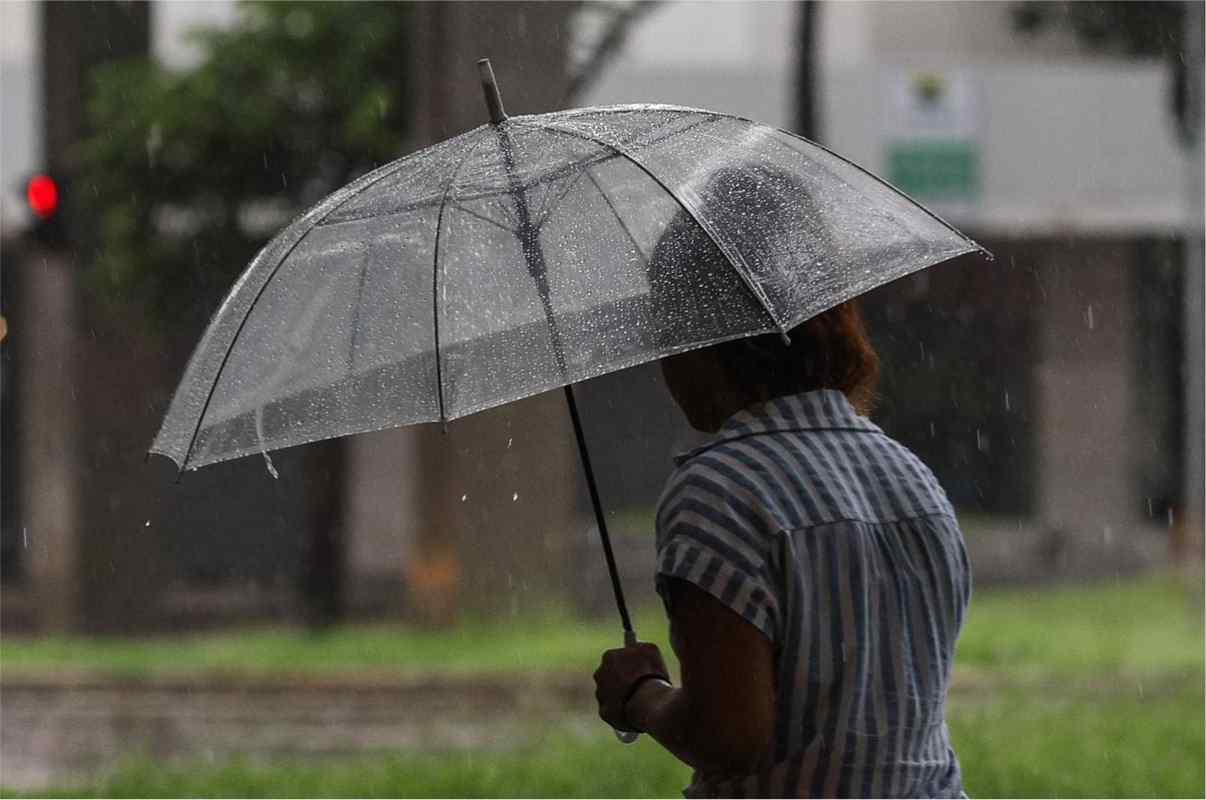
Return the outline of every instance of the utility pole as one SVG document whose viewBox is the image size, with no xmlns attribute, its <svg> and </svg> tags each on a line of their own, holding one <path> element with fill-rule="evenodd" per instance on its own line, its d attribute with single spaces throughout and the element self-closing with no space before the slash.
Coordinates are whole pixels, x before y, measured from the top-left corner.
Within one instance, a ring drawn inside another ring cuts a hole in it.
<svg viewBox="0 0 1206 800">
<path fill-rule="evenodd" d="M 797 58 L 795 78 L 795 132 L 804 137 L 815 140 L 819 134 L 818 104 L 816 95 L 818 71 L 817 35 L 818 13 L 818 0 L 800 0 L 797 4 Z"/>
<path fill-rule="evenodd" d="M 1206 116 L 1203 112 L 1204 6 L 1201 2 L 1186 3 L 1184 52 L 1188 86 L 1185 129 L 1189 134 L 1187 145 L 1190 167 L 1187 171 L 1188 211 L 1185 240 L 1185 407 L 1184 519 L 1180 523 L 1197 551 L 1188 556 L 1200 565 L 1206 531 L 1206 514 L 1203 509 L 1206 475 L 1204 464 L 1206 396 L 1203 385 L 1206 366 L 1206 350 L 1203 327 L 1206 322 L 1206 292 L 1204 240 L 1204 221 L 1203 174 L 1206 169 L 1203 154 L 1203 126 Z"/>
</svg>

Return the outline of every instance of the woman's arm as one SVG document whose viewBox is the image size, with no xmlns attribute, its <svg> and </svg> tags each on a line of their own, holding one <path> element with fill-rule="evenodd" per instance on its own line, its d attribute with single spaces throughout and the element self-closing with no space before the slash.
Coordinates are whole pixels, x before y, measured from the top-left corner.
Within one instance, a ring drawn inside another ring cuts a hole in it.
<svg viewBox="0 0 1206 800">
<path fill-rule="evenodd" d="M 755 771 L 767 763 L 774 736 L 774 659 L 772 643 L 752 625 L 704 591 L 685 581 L 667 578 L 672 642 L 681 666 L 681 687 L 675 688 L 653 680 L 644 681 L 624 707 L 614 710 L 605 708 L 618 692 L 604 691 L 607 674 L 600 683 L 600 707 L 605 719 L 621 727 L 631 727 L 649 734 L 681 760 L 709 776 L 741 776 Z M 648 645 L 606 653 L 600 672 L 618 676 L 650 673 Z M 622 719 L 607 719 L 618 711 Z M 632 684 L 624 684 L 624 696 Z"/>
</svg>

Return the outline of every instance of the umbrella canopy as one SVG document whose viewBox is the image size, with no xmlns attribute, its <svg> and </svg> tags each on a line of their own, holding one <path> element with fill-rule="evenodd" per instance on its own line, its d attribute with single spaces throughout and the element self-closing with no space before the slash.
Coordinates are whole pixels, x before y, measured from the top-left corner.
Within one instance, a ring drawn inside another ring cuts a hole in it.
<svg viewBox="0 0 1206 800">
<path fill-rule="evenodd" d="M 602 374 L 722 340 L 789 329 L 840 302 L 925 267 L 982 248 L 887 184 L 838 155 L 795 135 L 727 114 L 665 105 L 627 105 L 504 118 L 388 164 L 341 189 L 302 215 L 261 250 L 222 303 L 197 347 L 152 448 L 184 469 L 321 439 L 409 424 L 449 420 Z"/>
</svg>

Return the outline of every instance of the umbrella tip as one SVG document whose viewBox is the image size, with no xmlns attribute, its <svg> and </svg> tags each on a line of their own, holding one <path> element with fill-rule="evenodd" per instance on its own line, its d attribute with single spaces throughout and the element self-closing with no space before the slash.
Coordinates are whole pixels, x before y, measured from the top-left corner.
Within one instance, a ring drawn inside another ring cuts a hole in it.
<svg viewBox="0 0 1206 800">
<path fill-rule="evenodd" d="M 499 124 L 508 118 L 504 110 L 496 79 L 489 58 L 481 58 L 477 62 L 480 77 L 487 107 L 493 124 Z"/>
</svg>

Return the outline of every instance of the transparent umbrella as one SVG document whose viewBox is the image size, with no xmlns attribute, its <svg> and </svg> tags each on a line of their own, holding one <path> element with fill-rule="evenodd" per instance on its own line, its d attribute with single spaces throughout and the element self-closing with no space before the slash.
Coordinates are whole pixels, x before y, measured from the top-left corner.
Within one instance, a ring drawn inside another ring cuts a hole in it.
<svg viewBox="0 0 1206 800">
<path fill-rule="evenodd" d="M 887 184 L 842 157 L 795 135 L 727 114 L 665 105 L 612 106 L 507 118 L 486 60 L 480 65 L 492 122 L 377 169 L 331 195 L 295 220 L 262 249 L 227 295 L 192 356 L 151 452 L 168 456 L 183 470 L 312 441 L 409 424 L 445 421 L 565 386 L 625 630 L 632 636 L 569 384 L 708 344 L 772 331 L 787 336 L 794 325 L 876 286 L 981 247 Z"/>
</svg>

